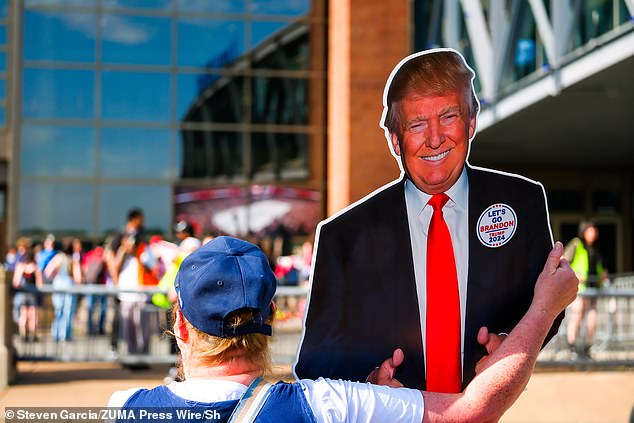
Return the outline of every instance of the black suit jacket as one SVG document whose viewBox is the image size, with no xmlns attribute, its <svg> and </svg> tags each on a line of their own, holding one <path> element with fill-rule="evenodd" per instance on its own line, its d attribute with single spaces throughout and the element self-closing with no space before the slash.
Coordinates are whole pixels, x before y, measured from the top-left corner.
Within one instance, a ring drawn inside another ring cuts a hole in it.
<svg viewBox="0 0 634 423">
<path fill-rule="evenodd" d="M 315 261 L 304 332 L 295 370 L 297 377 L 315 379 L 321 377 L 358 381 L 364 381 L 373 368 L 389 357 L 396 348 L 403 348 L 405 359 L 396 376 L 407 387 L 425 389 L 425 374 L 419 312 L 404 191 L 404 178 L 337 216 L 321 223 L 318 232 Z M 463 388 L 474 378 L 476 362 L 487 353 L 476 341 L 478 328 L 486 325 L 492 333 L 510 332 L 527 310 L 532 300 L 535 282 L 553 245 L 542 185 L 522 178 L 467 166 L 469 185 L 469 258 L 463 372 Z M 476 229 L 477 221 L 483 211 L 495 203 L 505 203 L 517 213 L 517 226 L 515 234 L 507 244 L 497 248 L 486 247 L 477 238 Z M 555 334 L 562 318 L 562 314 L 551 329 L 548 340 Z"/>
</svg>

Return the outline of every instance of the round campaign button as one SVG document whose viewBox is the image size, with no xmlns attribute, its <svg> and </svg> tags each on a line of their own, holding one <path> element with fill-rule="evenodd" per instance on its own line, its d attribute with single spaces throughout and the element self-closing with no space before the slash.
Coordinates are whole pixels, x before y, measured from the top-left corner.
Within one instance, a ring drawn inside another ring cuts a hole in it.
<svg viewBox="0 0 634 423">
<path fill-rule="evenodd" d="M 500 247 L 508 243 L 515 233 L 518 223 L 515 211 L 508 205 L 502 203 L 498 203 L 490 206 L 480 215 L 476 229 L 478 238 L 483 245 L 492 248 Z"/>
</svg>

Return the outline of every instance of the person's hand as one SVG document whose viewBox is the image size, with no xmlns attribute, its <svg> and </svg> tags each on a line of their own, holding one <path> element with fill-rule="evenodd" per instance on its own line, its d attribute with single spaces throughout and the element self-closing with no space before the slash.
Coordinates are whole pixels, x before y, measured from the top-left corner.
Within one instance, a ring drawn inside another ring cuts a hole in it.
<svg viewBox="0 0 634 423">
<path fill-rule="evenodd" d="M 487 355 L 481 358 L 477 363 L 475 369 L 476 374 L 480 373 L 485 367 L 488 359 L 491 354 L 499 347 L 506 337 L 506 335 L 502 335 L 491 333 L 490 334 L 487 327 L 483 326 L 480 329 L 477 335 L 477 339 L 478 343 L 484 346 L 487 351 Z"/>
<path fill-rule="evenodd" d="M 394 351 L 392 357 L 386 360 L 378 367 L 372 371 L 366 380 L 368 382 L 379 385 L 385 385 L 394 388 L 398 388 L 403 387 L 403 384 L 393 377 L 398 366 L 401 365 L 404 359 L 404 352 L 399 348 Z"/>
<path fill-rule="evenodd" d="M 554 317 L 559 313 L 576 298 L 579 280 L 571 268 L 567 260 L 562 257 L 563 249 L 562 243 L 558 241 L 550 252 L 543 270 L 539 276 L 535 285 L 533 303 L 531 307 L 537 307 L 542 312 L 549 313 Z"/>
</svg>

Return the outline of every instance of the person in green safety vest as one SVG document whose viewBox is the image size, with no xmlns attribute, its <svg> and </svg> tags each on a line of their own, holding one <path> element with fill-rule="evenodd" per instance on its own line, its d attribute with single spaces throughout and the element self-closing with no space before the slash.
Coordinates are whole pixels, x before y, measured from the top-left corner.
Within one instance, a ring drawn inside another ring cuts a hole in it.
<svg viewBox="0 0 634 423">
<path fill-rule="evenodd" d="M 566 246 L 564 253 L 564 257 L 569 260 L 572 269 L 576 274 L 579 280 L 578 294 L 583 294 L 587 288 L 601 288 L 603 282 L 607 277 L 597 245 L 597 241 L 599 233 L 593 222 L 585 221 L 580 223 L 579 230 L 579 236 L 572 239 Z M 567 325 L 567 340 L 573 357 L 587 359 L 591 358 L 589 351 L 593 341 L 596 327 L 596 297 L 578 296 L 572 305 L 572 312 Z M 587 324 L 585 338 L 581 346 L 577 346 L 577 339 L 584 316 Z"/>
<path fill-rule="evenodd" d="M 157 286 L 162 292 L 155 293 L 152 297 L 152 303 L 157 306 L 167 310 L 171 309 L 171 307 L 176 300 L 176 295 L 174 287 L 174 283 L 177 273 L 184 258 L 201 246 L 201 241 L 194 237 L 189 237 L 180 242 L 179 249 L 179 254 L 174 258 L 173 262 L 168 265 L 165 273 Z"/>
</svg>

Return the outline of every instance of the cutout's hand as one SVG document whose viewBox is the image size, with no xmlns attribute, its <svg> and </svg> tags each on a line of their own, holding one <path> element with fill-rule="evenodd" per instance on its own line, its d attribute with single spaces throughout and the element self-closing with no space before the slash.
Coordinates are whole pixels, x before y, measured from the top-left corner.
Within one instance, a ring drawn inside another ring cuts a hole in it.
<svg viewBox="0 0 634 423">
<path fill-rule="evenodd" d="M 401 382 L 394 378 L 394 374 L 398 366 L 402 365 L 404 358 L 404 352 L 399 348 L 394 351 L 392 357 L 386 360 L 378 367 L 372 371 L 366 380 L 368 382 L 379 385 L 385 385 L 394 388 L 404 387 Z"/>
<path fill-rule="evenodd" d="M 477 339 L 478 343 L 484 345 L 487 351 L 487 355 L 481 358 L 476 365 L 475 370 L 477 374 L 481 372 L 486 366 L 489 357 L 500 345 L 506 337 L 506 335 L 500 335 L 488 332 L 488 328 L 483 326 L 480 329 L 477 335 Z"/>
</svg>

